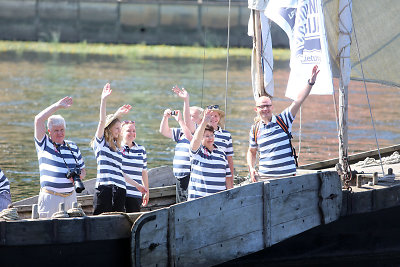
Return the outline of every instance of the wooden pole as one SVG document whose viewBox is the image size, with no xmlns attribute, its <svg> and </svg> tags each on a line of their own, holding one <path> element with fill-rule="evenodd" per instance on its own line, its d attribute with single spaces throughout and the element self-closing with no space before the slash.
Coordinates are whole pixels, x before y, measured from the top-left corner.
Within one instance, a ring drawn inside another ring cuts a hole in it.
<svg viewBox="0 0 400 267">
<path fill-rule="evenodd" d="M 255 83 L 257 91 L 259 96 L 265 96 L 267 95 L 265 91 L 264 82 L 264 80 L 262 62 L 263 47 L 262 40 L 261 26 L 260 13 L 258 10 L 252 10 L 253 14 L 254 21 L 253 26 L 254 24 L 254 35 L 256 47 L 255 51 L 256 61 L 256 66 L 257 70 L 256 75 L 256 83 Z"/>
</svg>

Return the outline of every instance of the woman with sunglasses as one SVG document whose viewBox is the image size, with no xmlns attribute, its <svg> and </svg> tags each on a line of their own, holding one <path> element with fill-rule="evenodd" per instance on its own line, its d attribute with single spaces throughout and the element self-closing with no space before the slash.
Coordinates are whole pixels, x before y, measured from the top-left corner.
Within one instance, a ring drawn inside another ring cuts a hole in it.
<svg viewBox="0 0 400 267">
<path fill-rule="evenodd" d="M 147 192 L 149 192 L 148 176 L 147 169 L 147 157 L 145 148 L 135 142 L 136 136 L 136 129 L 134 121 L 123 121 L 121 125 L 122 127 L 121 135 L 122 137 L 121 150 L 123 158 L 122 167 L 123 172 L 128 175 L 139 184 L 144 186 Z M 142 193 L 135 187 L 127 183 L 126 188 L 126 199 L 125 204 L 126 208 L 126 212 L 130 213 L 135 212 L 139 212 L 141 205 L 146 206 L 149 201 L 149 193 L 146 193 L 142 197 Z"/>
<path fill-rule="evenodd" d="M 106 212 L 125 212 L 126 186 L 126 182 L 138 188 L 143 193 L 147 192 L 145 188 L 133 180 L 127 175 L 122 172 L 122 154 L 120 151 L 120 143 L 121 123 L 119 117 L 129 112 L 132 106 L 128 105 L 121 106 L 115 114 L 110 114 L 106 116 L 106 99 L 110 96 L 112 91 L 108 82 L 104 87 L 101 97 L 100 112 L 100 119 L 95 136 L 91 143 L 94 150 L 97 163 L 97 178 L 95 187 L 96 191 L 94 195 L 93 204 L 94 210 L 93 214 L 96 215 Z"/>
</svg>

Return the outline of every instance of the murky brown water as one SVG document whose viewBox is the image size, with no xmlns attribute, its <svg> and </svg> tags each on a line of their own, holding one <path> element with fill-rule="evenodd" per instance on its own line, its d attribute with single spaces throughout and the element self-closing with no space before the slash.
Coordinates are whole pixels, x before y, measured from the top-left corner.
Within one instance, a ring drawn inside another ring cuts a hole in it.
<svg viewBox="0 0 400 267">
<path fill-rule="evenodd" d="M 37 158 L 33 138 L 33 124 L 34 116 L 46 107 L 66 95 L 74 97 L 74 104 L 70 109 L 59 112 L 67 119 L 67 138 L 77 142 L 83 154 L 88 172 L 88 178 L 95 178 L 96 168 L 94 155 L 88 144 L 95 131 L 98 120 L 100 93 L 105 82 L 111 82 L 113 94 L 108 104 L 108 111 L 112 112 L 125 102 L 134 106 L 133 110 L 127 118 L 136 120 L 138 134 L 137 141 L 147 148 L 149 167 L 171 164 L 174 146 L 174 142 L 163 137 L 157 132 L 164 108 L 182 108 L 182 101 L 173 95 L 170 89 L 176 84 L 184 87 L 191 93 L 191 105 L 224 104 L 225 90 L 225 61 L 209 60 L 205 62 L 203 83 L 203 60 L 161 59 L 133 60 L 112 57 L 56 55 L 27 53 L 20 55 L 0 52 L 0 90 L 1 94 L 0 113 L 0 167 L 11 181 L 11 188 L 14 201 L 26 197 L 37 194 L 39 190 L 39 175 Z M 338 144 L 334 109 L 332 96 L 309 96 L 302 110 L 300 164 L 337 157 Z M 249 60 L 240 60 L 230 59 L 227 123 L 227 128 L 233 135 L 235 155 L 234 159 L 236 171 L 241 175 L 247 175 L 245 164 L 245 155 L 248 144 L 248 132 L 254 116 L 254 103 L 251 90 Z M 373 84 L 369 84 L 368 89 L 380 146 L 394 145 L 400 142 L 400 89 Z M 351 82 L 349 101 L 349 152 L 352 153 L 376 148 L 367 102 L 362 82 Z M 287 62 L 275 62 L 275 112 L 279 112 L 291 103 L 283 96 L 289 72 Z M 294 128 L 295 144 L 298 145 L 300 115 L 298 115 Z M 175 122 L 171 121 L 170 126 L 176 126 Z"/>
</svg>

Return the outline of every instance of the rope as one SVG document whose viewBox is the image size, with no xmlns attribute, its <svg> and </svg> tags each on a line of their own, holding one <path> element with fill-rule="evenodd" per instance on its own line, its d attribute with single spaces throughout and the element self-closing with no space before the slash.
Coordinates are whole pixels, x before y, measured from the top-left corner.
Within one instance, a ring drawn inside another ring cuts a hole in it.
<svg viewBox="0 0 400 267">
<path fill-rule="evenodd" d="M 7 221 L 20 220 L 20 219 L 17 212 L 17 208 L 9 208 L 2 210 L 0 213 L 0 219 L 2 219 Z"/>
<path fill-rule="evenodd" d="M 374 132 L 375 140 L 377 146 L 380 162 L 381 167 L 383 175 L 385 175 L 383 165 L 381 156 L 380 149 L 378 142 L 375 125 L 372 113 L 369 97 L 367 88 L 365 80 L 364 70 L 363 69 L 363 65 L 361 61 L 361 59 L 358 41 L 355 28 L 354 25 L 353 16 L 352 18 L 352 22 L 354 31 L 354 35 L 356 43 L 358 60 L 359 60 L 361 71 L 363 79 L 364 88 L 366 95 L 368 103 L 368 105 L 370 113 L 371 120 Z M 352 9 L 351 12 L 352 14 Z"/>
<path fill-rule="evenodd" d="M 229 0 L 228 15 L 228 20 L 227 39 L 227 53 L 226 68 L 226 72 L 225 97 L 225 117 L 227 117 L 227 101 L 228 87 L 228 83 L 229 65 L 229 56 L 230 38 L 230 25 L 231 7 L 231 0 Z M 224 125 L 224 130 L 226 126 L 226 122 Z"/>
<path fill-rule="evenodd" d="M 51 218 L 69 218 L 69 217 L 68 213 L 64 210 L 60 211 L 59 211 L 53 214 Z"/>
<path fill-rule="evenodd" d="M 80 203 L 78 207 L 74 207 L 68 210 L 67 212 L 70 218 L 71 217 L 85 217 L 86 215 L 81 207 Z"/>
</svg>

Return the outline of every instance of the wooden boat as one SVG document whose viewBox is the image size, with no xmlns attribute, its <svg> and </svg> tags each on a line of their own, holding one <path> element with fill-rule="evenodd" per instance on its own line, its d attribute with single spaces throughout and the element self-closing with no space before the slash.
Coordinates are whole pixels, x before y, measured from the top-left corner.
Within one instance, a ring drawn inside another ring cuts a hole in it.
<svg viewBox="0 0 400 267">
<path fill-rule="evenodd" d="M 39 248 L 54 252 L 46 256 L 46 260 L 50 265 L 60 261 L 66 264 L 74 264 L 72 258 L 78 258 L 80 264 L 132 264 L 132 266 L 163 266 L 172 265 L 185 266 L 189 265 L 208 266 L 220 263 L 258 251 L 318 225 L 328 223 L 339 218 L 342 204 L 342 191 L 339 177 L 336 172 L 321 172 L 290 178 L 272 179 L 267 182 L 261 182 L 241 186 L 206 197 L 147 212 L 127 214 L 115 214 L 74 218 L 9 221 L 0 221 L 0 251 L 9 255 L 19 255 L 22 250 L 29 256 L 12 258 L 15 265 L 33 264 L 42 264 L 42 259 L 36 254 Z M 12 263 L 7 259 L 4 264 Z"/>
</svg>

